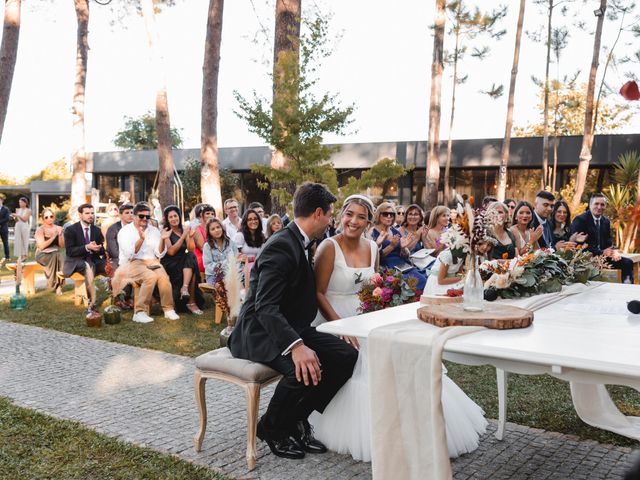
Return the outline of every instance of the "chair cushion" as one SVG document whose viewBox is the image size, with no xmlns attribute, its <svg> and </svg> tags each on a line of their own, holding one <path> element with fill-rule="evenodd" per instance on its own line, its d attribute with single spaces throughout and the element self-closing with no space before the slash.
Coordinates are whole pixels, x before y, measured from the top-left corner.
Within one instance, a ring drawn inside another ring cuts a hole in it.
<svg viewBox="0 0 640 480">
<path fill-rule="evenodd" d="M 280 375 L 280 373 L 263 364 L 233 357 L 229 349 L 225 347 L 205 353 L 196 358 L 195 362 L 196 368 L 206 372 L 218 372 L 223 373 L 237 377 L 248 382 L 262 383 Z"/>
</svg>

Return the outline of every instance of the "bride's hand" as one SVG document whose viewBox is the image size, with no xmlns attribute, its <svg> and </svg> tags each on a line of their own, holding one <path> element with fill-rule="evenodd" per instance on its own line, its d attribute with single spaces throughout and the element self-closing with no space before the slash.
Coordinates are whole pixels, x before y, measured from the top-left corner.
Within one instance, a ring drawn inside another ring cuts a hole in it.
<svg viewBox="0 0 640 480">
<path fill-rule="evenodd" d="M 351 345 L 357 350 L 361 349 L 360 348 L 359 341 L 358 343 L 357 337 L 349 336 L 340 336 L 340 338 L 346 342 L 346 343 Z"/>
</svg>

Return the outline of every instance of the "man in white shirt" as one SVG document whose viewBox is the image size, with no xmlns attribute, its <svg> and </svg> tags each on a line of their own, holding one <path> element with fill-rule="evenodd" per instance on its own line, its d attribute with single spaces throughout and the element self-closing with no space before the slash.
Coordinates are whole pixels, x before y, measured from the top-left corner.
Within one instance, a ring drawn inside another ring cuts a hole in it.
<svg viewBox="0 0 640 480">
<path fill-rule="evenodd" d="M 145 202 L 140 202 L 134 206 L 134 221 L 122 227 L 117 236 L 119 248 L 119 266 L 115 273 L 112 283 L 114 295 L 119 294 L 125 285 L 133 282 L 141 285 L 135 296 L 135 300 L 133 321 L 140 323 L 148 323 L 154 320 L 148 315 L 154 289 L 157 285 L 160 295 L 160 302 L 163 309 L 165 318 L 178 321 L 179 317 L 174 310 L 171 282 L 166 272 L 160 263 L 160 259 L 166 254 L 165 240 L 170 236 L 171 230 L 160 230 L 149 223 L 152 208 Z"/>
<path fill-rule="evenodd" d="M 232 240 L 240 229 L 241 223 L 241 219 L 239 215 L 239 208 L 238 203 L 235 199 L 231 198 L 224 201 L 224 209 L 226 216 L 222 223 L 229 238 Z"/>
</svg>

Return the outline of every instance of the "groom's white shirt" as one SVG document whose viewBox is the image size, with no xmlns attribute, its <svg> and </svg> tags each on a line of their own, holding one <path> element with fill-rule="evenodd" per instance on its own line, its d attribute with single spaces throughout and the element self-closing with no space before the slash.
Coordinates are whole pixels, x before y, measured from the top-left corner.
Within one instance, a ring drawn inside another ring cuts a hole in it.
<svg viewBox="0 0 640 480">
<path fill-rule="evenodd" d="M 311 241 L 307 234 L 305 232 L 300 226 L 294 219 L 294 222 L 302 235 L 304 240 L 304 246 L 307 257 L 309 253 L 306 249 L 307 247 Z M 283 357 L 289 354 L 294 346 L 302 342 L 302 339 L 298 339 L 291 344 L 282 353 Z"/>
</svg>

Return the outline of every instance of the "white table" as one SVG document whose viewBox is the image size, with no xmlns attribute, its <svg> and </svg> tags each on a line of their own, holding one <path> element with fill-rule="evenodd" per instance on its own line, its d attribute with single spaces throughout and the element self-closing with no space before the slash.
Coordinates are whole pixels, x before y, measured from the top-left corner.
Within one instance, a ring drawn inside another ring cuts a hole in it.
<svg viewBox="0 0 640 480">
<path fill-rule="evenodd" d="M 602 284 L 594 290 L 568 297 L 535 312 L 533 325 L 525 329 L 503 330 L 485 330 L 453 338 L 445 344 L 444 358 L 453 362 L 470 365 L 492 364 L 497 370 L 499 405 L 499 427 L 496 436 L 501 440 L 506 420 L 506 393 L 507 371 L 522 374 L 548 374 L 571 383 L 574 405 L 579 416 L 588 424 L 640 440 L 640 417 L 625 417 L 614 405 L 604 387 L 605 384 L 626 385 L 640 391 L 640 315 L 629 315 L 626 309 L 626 302 L 640 297 L 640 286 L 621 284 Z M 330 322 L 318 326 L 319 331 L 340 335 L 348 335 L 366 338 L 372 330 L 378 327 L 417 318 L 416 311 L 420 304 L 415 303 Z"/>
</svg>

